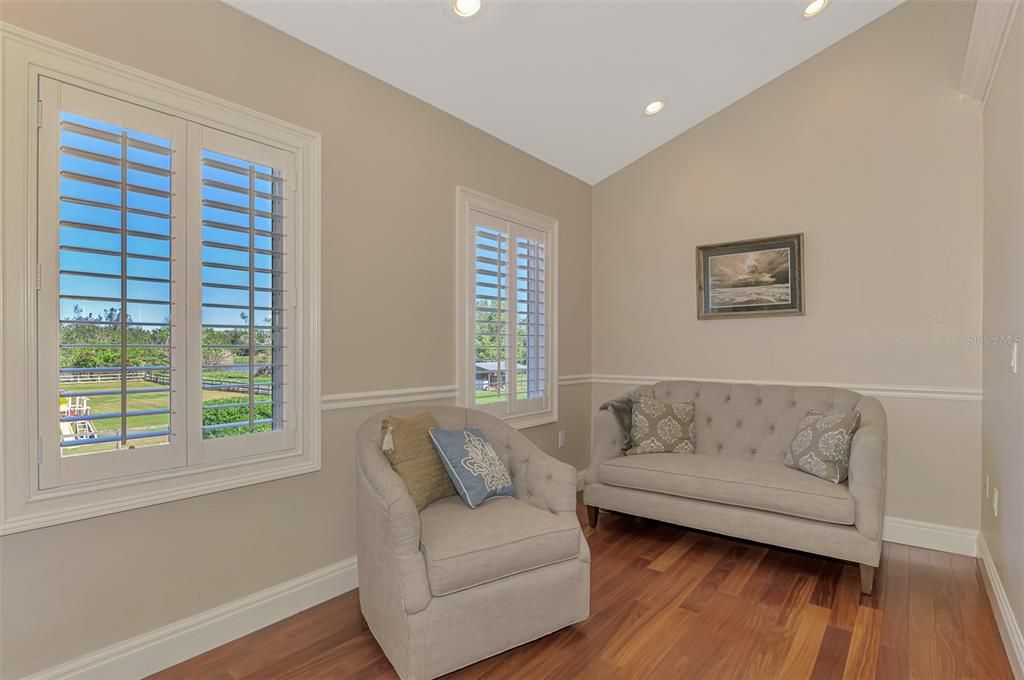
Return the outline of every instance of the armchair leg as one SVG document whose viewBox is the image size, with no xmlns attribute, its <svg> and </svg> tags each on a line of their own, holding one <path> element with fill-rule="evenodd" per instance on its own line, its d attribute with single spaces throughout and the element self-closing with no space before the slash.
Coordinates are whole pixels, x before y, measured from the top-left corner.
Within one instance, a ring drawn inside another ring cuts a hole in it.
<svg viewBox="0 0 1024 680">
<path fill-rule="evenodd" d="M 587 505 L 587 511 L 588 523 L 590 528 L 597 528 L 599 512 L 599 507 L 591 506 Z"/>
<path fill-rule="evenodd" d="M 876 568 L 865 564 L 859 564 L 860 578 L 860 585 L 862 594 L 867 595 L 871 595 L 873 590 L 875 573 Z"/>
</svg>

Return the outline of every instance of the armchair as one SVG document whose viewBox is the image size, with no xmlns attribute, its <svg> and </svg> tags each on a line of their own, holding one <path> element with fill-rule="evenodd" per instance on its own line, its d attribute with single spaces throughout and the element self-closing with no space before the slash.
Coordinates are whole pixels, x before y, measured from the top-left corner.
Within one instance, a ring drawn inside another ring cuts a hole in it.
<svg viewBox="0 0 1024 680">
<path fill-rule="evenodd" d="M 360 607 L 368 626 L 401 679 L 418 680 L 437 677 L 588 618 L 589 614 L 589 550 L 576 515 L 576 469 L 548 456 L 512 427 L 487 413 L 456 407 L 424 406 L 393 409 L 366 420 L 358 429 L 357 538 Z M 394 472 L 381 450 L 381 421 L 388 415 L 409 415 L 427 410 L 432 413 L 444 429 L 480 428 L 509 468 L 518 497 L 495 499 L 474 510 L 454 496 L 436 501 L 418 513 L 402 479 Z"/>
</svg>

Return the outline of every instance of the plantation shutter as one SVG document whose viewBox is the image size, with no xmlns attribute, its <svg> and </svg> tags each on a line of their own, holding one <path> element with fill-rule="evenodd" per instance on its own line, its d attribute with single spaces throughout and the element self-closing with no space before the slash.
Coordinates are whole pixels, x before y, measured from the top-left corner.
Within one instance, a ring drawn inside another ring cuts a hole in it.
<svg viewBox="0 0 1024 680">
<path fill-rule="evenodd" d="M 182 120 L 41 76 L 40 93 L 44 106 L 40 116 L 38 286 L 40 400 L 39 415 L 54 425 L 40 428 L 40 487 L 45 488 L 184 465 L 184 445 L 177 437 L 184 424 L 184 402 L 179 375 L 177 281 L 179 193 L 179 170 L 185 127 Z M 52 402 L 52 387 L 57 387 L 58 398 Z M 43 457 L 43 449 L 58 454 Z"/>
<path fill-rule="evenodd" d="M 548 291 L 546 287 L 547 267 L 546 253 L 548 234 L 474 209 L 469 211 L 473 232 L 473 344 L 474 406 L 499 415 L 524 414 L 543 410 L 549 406 L 547 332 Z"/>
<path fill-rule="evenodd" d="M 202 440 L 209 459 L 256 455 L 289 446 L 294 437 L 292 386 L 291 359 L 288 336 L 294 326 L 294 295 L 289 294 L 292 248 L 290 230 L 294 157 L 289 152 L 215 130 L 201 129 L 199 211 L 201 329 L 198 381 L 201 388 Z"/>
<path fill-rule="evenodd" d="M 546 307 L 546 234 L 516 224 L 516 313 L 515 318 L 518 362 L 520 377 L 517 381 L 517 398 L 520 402 L 518 409 L 530 409 L 532 405 L 521 402 L 533 401 L 532 408 L 544 408 L 547 391 L 547 354 L 546 331 L 547 326 Z"/>
</svg>

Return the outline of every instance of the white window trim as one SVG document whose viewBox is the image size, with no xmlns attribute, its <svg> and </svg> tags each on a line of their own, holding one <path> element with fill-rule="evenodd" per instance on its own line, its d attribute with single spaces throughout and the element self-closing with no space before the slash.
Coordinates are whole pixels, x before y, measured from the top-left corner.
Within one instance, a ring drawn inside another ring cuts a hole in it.
<svg viewBox="0 0 1024 680">
<path fill-rule="evenodd" d="M 201 92 L 0 22 L 0 70 L 4 91 L 0 122 L 0 154 L 3 160 L 0 199 L 0 435 L 0 535 L 23 531 L 317 471 L 321 468 L 320 349 L 320 135 Z M 135 103 L 155 105 L 169 113 L 294 152 L 297 176 L 306 187 L 302 200 L 302 269 L 298 326 L 303 332 L 296 373 L 302 376 L 298 391 L 301 411 L 296 449 L 288 452 L 175 469 L 44 491 L 38 491 L 35 332 L 34 300 L 36 284 L 34 154 L 36 130 L 37 74 L 50 73 Z"/>
<path fill-rule="evenodd" d="M 459 406 L 472 408 L 472 397 L 475 393 L 475 373 L 471 368 L 474 352 L 475 316 L 469 312 L 475 305 L 475 269 L 472 258 L 475 233 L 470 214 L 475 209 L 549 234 L 548 258 L 550 265 L 550 304 L 547 321 L 547 351 L 550 363 L 546 376 L 550 407 L 542 412 L 506 416 L 502 419 L 518 430 L 558 422 L 558 299 L 559 295 L 558 274 L 558 220 L 462 186 L 456 186 L 456 193 L 456 366 L 457 402 Z"/>
</svg>

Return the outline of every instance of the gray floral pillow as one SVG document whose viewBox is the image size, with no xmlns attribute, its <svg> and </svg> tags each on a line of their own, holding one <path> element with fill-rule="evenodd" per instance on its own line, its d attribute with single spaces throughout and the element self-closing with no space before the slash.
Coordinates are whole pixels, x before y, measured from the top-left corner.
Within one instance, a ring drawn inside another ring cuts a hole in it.
<svg viewBox="0 0 1024 680">
<path fill-rule="evenodd" d="M 844 482 L 848 477 L 851 445 L 853 434 L 859 424 L 860 413 L 856 411 L 827 415 L 811 409 L 801 421 L 796 434 L 785 457 L 784 464 L 788 467 L 800 470 L 837 484 Z"/>
<path fill-rule="evenodd" d="M 695 407 L 693 401 L 678 403 L 666 403 L 647 396 L 635 395 L 633 399 L 631 427 L 632 454 L 666 452 L 695 453 L 695 430 L 694 419 Z"/>
</svg>

